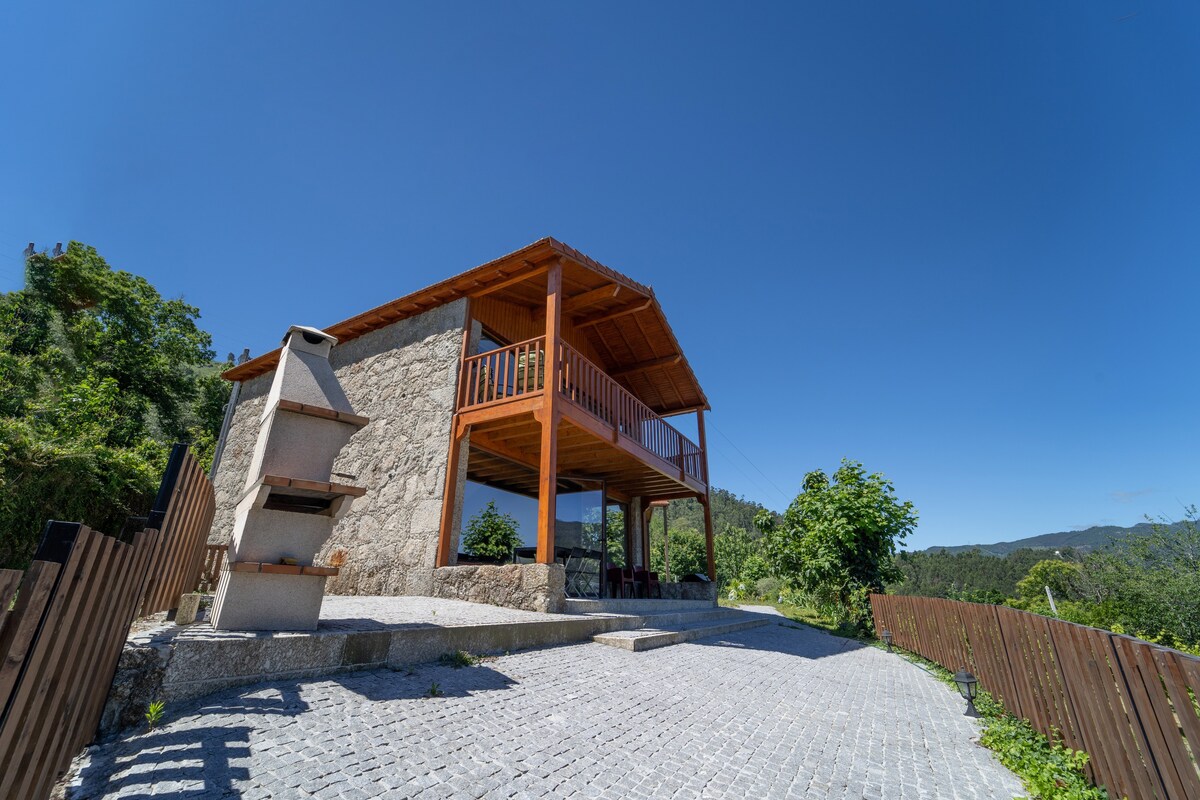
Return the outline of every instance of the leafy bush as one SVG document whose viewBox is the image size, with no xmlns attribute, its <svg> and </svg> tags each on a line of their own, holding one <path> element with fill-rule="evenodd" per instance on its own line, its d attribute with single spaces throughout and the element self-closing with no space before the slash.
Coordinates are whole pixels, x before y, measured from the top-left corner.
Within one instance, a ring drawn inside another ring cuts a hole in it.
<svg viewBox="0 0 1200 800">
<path fill-rule="evenodd" d="M 981 744 L 994 751 L 1003 765 L 1018 775 L 1035 797 L 1058 800 L 1107 800 L 1107 792 L 1091 785 L 1087 778 L 1085 770 L 1090 758 L 1087 753 L 1070 749 L 1058 741 L 1052 741 L 1035 730 L 1028 721 L 1018 719 L 1010 714 L 986 692 L 980 692 L 975 704 L 984 719 L 984 729 L 980 739 Z"/>
<path fill-rule="evenodd" d="M 778 599 L 782 586 L 782 582 L 777 578 L 769 577 L 759 579 L 755 583 L 755 593 L 761 599 L 774 601 Z"/>
</svg>

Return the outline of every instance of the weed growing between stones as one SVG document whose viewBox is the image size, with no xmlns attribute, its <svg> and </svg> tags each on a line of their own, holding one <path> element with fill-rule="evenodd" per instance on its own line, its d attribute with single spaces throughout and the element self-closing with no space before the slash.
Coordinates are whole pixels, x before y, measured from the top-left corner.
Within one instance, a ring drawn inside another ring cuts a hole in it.
<svg viewBox="0 0 1200 800">
<path fill-rule="evenodd" d="M 153 730 L 160 721 L 164 713 L 165 707 L 165 702 L 161 700 L 155 700 L 148 704 L 145 716 L 149 730 Z"/>
<path fill-rule="evenodd" d="M 450 666 L 456 669 L 467 667 L 475 666 L 481 663 L 482 659 L 462 650 L 459 650 L 454 652 L 446 653 L 439 657 L 439 662 L 443 665 Z"/>
<path fill-rule="evenodd" d="M 440 688 L 440 686 L 436 681 L 431 683 L 431 685 L 426 695 L 431 698 L 435 698 L 443 696 L 443 692 Z"/>
</svg>

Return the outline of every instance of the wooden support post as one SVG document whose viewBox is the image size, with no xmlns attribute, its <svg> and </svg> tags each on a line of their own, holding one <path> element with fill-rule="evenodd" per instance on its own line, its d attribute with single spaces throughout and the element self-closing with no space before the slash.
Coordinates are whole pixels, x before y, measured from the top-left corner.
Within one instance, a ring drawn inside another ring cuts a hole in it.
<svg viewBox="0 0 1200 800">
<path fill-rule="evenodd" d="M 710 580 L 715 581 L 716 577 L 714 538 L 711 507 L 710 502 L 710 487 L 708 479 L 708 454 L 704 414 L 704 410 L 700 408 L 697 412 L 698 437 L 703 459 L 704 470 L 705 494 L 701 501 L 704 513 L 707 572 Z"/>
<path fill-rule="evenodd" d="M 556 516 L 558 430 L 561 416 L 559 406 L 561 317 L 562 313 L 562 261 L 556 261 L 547 271 L 546 318 L 545 346 L 547 367 L 544 379 L 544 392 L 542 409 L 538 416 L 542 425 L 540 451 L 537 562 L 544 564 L 554 563 L 555 520 Z"/>
<path fill-rule="evenodd" d="M 435 563 L 437 567 L 449 566 L 455 555 L 452 551 L 452 543 L 455 521 L 454 517 L 458 502 L 458 476 L 460 469 L 462 454 L 462 445 L 469 427 L 461 424 L 457 411 L 463 400 L 462 370 L 469 353 L 473 322 L 468 298 L 460 352 L 459 373 L 456 379 L 455 404 L 455 412 L 451 420 L 451 431 L 439 534 L 438 549 Z"/>
</svg>

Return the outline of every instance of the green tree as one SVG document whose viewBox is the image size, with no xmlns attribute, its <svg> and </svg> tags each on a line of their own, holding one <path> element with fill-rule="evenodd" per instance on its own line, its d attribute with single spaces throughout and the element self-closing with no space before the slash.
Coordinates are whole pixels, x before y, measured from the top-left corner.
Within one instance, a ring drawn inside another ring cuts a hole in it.
<svg viewBox="0 0 1200 800">
<path fill-rule="evenodd" d="M 469 520 L 463 540 L 463 546 L 466 552 L 479 557 L 506 560 L 511 557 L 513 549 L 521 544 L 517 521 L 511 515 L 497 511 L 494 501 L 489 501 L 487 506 Z"/>
<path fill-rule="evenodd" d="M 1186 509 L 1185 519 L 1176 525 L 1154 521 L 1149 535 L 1127 535 L 1100 551 L 1090 555 L 1084 562 L 1084 575 L 1090 595 L 1099 601 L 1098 615 L 1110 626 L 1119 625 L 1124 631 L 1153 638 L 1169 646 L 1176 643 L 1192 646 L 1200 644 L 1200 523 L 1195 505 Z"/>
<path fill-rule="evenodd" d="M 1046 586 L 1050 589 L 1057 601 L 1077 599 L 1082 578 L 1082 572 L 1078 564 L 1058 559 L 1047 559 L 1038 562 L 1032 566 L 1026 576 L 1018 582 L 1016 589 L 1019 597 L 1025 600 L 1044 599 Z"/>
<path fill-rule="evenodd" d="M 707 574 L 707 554 L 704 535 L 695 529 L 670 526 L 667 543 L 667 560 L 664 560 L 664 546 L 662 526 L 651 526 L 651 569 L 659 573 L 660 577 L 665 580 L 669 559 L 669 573 L 672 580 L 677 580 L 682 576 L 696 573 Z"/>
<path fill-rule="evenodd" d="M 79 520 L 105 532 L 118 533 L 128 515 L 146 512 L 164 467 L 170 442 L 189 441 L 203 462 L 211 457 L 229 388 L 212 361 L 211 337 L 197 326 L 198 310 L 181 299 L 164 299 L 145 278 L 111 269 L 95 249 L 74 241 L 60 258 L 35 253 L 26 262 L 26 288 L 0 296 L 0 481 L 0 567 L 21 568 L 27 564 L 46 518 Z"/>
<path fill-rule="evenodd" d="M 744 529 L 729 526 L 721 533 L 714 537 L 714 555 L 719 589 L 739 579 L 743 574 L 747 561 L 759 551 L 759 542 Z"/>
<path fill-rule="evenodd" d="M 766 548 L 775 574 L 810 596 L 819 607 L 862 626 L 869 623 L 869 592 L 882 592 L 886 583 L 900 577 L 894 562 L 896 547 L 915 528 L 917 517 L 911 502 L 896 499 L 893 485 L 880 473 L 867 474 L 860 463 L 844 460 L 831 479 L 820 469 L 806 474 L 802 490 L 778 522 L 767 513 L 760 513 L 755 521 L 766 538 Z"/>
<path fill-rule="evenodd" d="M 607 558 L 610 563 L 624 567 L 628 565 L 626 559 L 626 528 L 625 515 L 623 511 L 609 507 L 605 513 L 606 535 L 605 545 Z"/>
</svg>

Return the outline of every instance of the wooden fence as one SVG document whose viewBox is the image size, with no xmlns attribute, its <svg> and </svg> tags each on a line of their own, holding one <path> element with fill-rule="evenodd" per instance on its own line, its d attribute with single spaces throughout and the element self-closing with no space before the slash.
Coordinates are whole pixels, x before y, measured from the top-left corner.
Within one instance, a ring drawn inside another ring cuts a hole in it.
<svg viewBox="0 0 1200 800">
<path fill-rule="evenodd" d="M 1091 778 L 1114 797 L 1175 799 L 1200 798 L 1200 658 L 1126 636 L 1003 607 L 929 598 L 871 595 L 876 632 L 890 631 L 895 644 L 952 670 L 965 667 L 977 676 L 981 686 L 1003 703 L 1006 709 L 1048 735 L 1057 732 L 1067 746 L 1089 752 Z"/>
<path fill-rule="evenodd" d="M 129 544 L 95 532 L 78 523 L 49 522 L 32 565 L 26 571 L 0 570 L 0 688 L 0 798 L 45 798 L 58 777 L 95 732 L 127 633 L 144 592 L 147 568 L 159 541 L 159 533 L 148 529 L 135 534 Z"/>
<path fill-rule="evenodd" d="M 197 459 L 189 452 L 186 445 L 177 444 L 173 447 L 164 478 L 145 527 L 161 531 L 160 545 L 156 550 L 148 569 L 149 578 L 140 611 L 143 616 L 176 609 L 181 595 L 196 590 L 202 579 L 207 546 L 207 538 L 215 511 L 215 495 L 213 486 Z"/>
<path fill-rule="evenodd" d="M 79 523 L 48 522 L 34 560 L 26 571 L 0 570 L 0 798 L 45 798 L 59 775 L 95 733 L 130 625 L 135 617 L 177 608 L 180 595 L 198 588 L 210 549 L 205 542 L 215 509 L 214 490 L 197 461 L 183 445 L 175 445 L 153 509 L 142 530 L 122 539 L 102 535 Z M 208 559 L 213 581 L 220 566 L 219 550 Z"/>
</svg>

